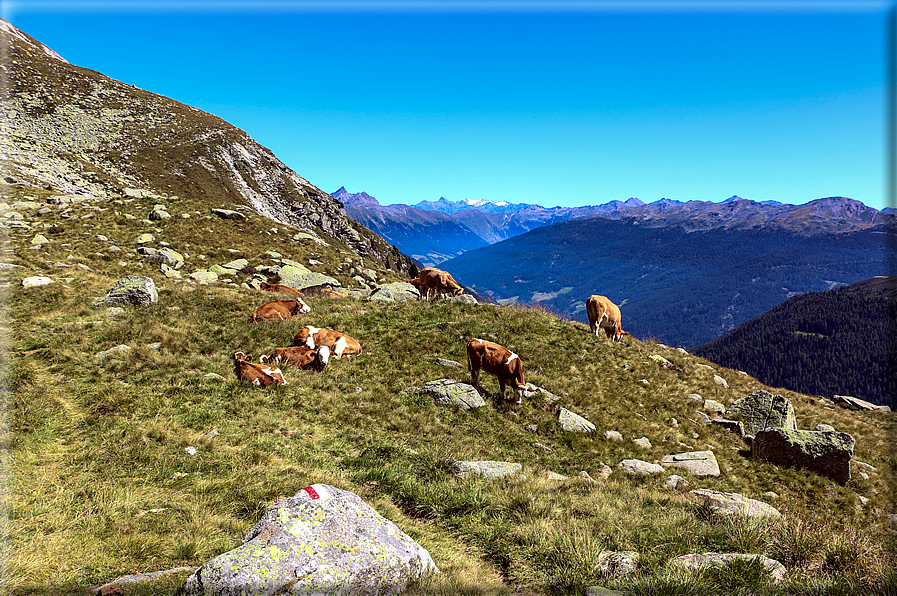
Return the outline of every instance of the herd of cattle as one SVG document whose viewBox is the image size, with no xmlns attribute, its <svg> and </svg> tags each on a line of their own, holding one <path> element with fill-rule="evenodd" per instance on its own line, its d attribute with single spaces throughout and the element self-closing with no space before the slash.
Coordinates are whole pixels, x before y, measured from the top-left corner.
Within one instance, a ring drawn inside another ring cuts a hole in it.
<svg viewBox="0 0 897 596">
<path fill-rule="evenodd" d="M 275 349 L 271 355 L 261 355 L 257 364 L 242 352 L 234 353 L 234 372 L 239 379 L 263 387 L 287 384 L 283 374 L 277 364 L 287 364 L 300 369 L 322 371 L 326 368 L 332 355 L 338 358 L 360 354 L 362 349 L 358 341 L 338 331 L 306 325 L 296 334 L 291 346 Z M 467 364 L 473 385 L 479 391 L 479 371 L 484 371 L 497 377 L 503 402 L 506 385 L 512 389 L 516 403 L 520 404 L 527 386 L 524 380 L 522 362 L 519 355 L 496 343 L 473 337 L 467 344 Z M 307 295 L 341 298 L 348 296 L 326 285 L 303 289 L 305 294 L 293 287 L 262 282 L 261 290 L 284 293 L 293 296 L 294 300 L 281 300 L 269 302 L 256 309 L 251 316 L 252 322 L 287 320 L 311 310 L 302 298 Z M 617 343 L 629 332 L 622 330 L 620 308 L 604 296 L 593 295 L 585 302 L 591 332 L 598 335 L 602 329 L 608 338 Z M 425 298 L 461 295 L 463 289 L 448 272 L 432 267 L 421 269 L 419 277 L 410 281 Z"/>
</svg>

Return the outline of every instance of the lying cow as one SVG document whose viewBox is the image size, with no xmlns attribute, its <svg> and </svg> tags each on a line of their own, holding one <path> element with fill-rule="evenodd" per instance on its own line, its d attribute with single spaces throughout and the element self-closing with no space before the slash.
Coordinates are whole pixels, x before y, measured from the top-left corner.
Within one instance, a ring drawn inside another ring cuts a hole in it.
<svg viewBox="0 0 897 596">
<path fill-rule="evenodd" d="M 278 284 L 272 284 L 265 282 L 260 282 L 260 289 L 264 291 L 279 292 L 293 296 L 298 299 L 302 299 L 303 295 L 299 290 L 294 287 Z"/>
<path fill-rule="evenodd" d="M 300 314 L 308 313 L 311 309 L 300 297 L 295 300 L 286 300 L 269 302 L 261 306 L 254 311 L 251 319 L 253 322 L 262 321 L 274 321 L 290 319 Z"/>
<path fill-rule="evenodd" d="M 338 359 L 343 355 L 356 355 L 361 353 L 361 346 L 356 340 L 344 334 L 333 330 L 309 326 L 305 326 L 295 335 L 294 339 L 293 346 L 304 346 L 310 349 L 325 347 L 329 348 L 330 352 Z"/>
<path fill-rule="evenodd" d="M 604 330 L 608 338 L 615 342 L 620 342 L 622 337 L 630 334 L 622 330 L 621 321 L 621 313 L 619 307 L 604 296 L 593 295 L 586 301 L 586 308 L 591 332 L 598 336 L 600 328 Z"/>
<path fill-rule="evenodd" d="M 263 355 L 259 356 L 259 362 L 264 364 L 269 360 L 277 364 L 284 363 L 305 370 L 315 370 L 319 372 L 323 371 L 329 362 L 330 350 L 326 345 L 316 349 L 309 348 L 305 346 L 291 346 L 283 348 L 276 348 L 274 352 L 269 356 Z"/>
<path fill-rule="evenodd" d="M 426 297 L 429 301 L 431 295 L 435 297 L 448 295 L 457 296 L 463 293 L 463 289 L 448 272 L 432 267 L 428 267 L 420 270 L 419 283 L 419 290 L 426 293 Z"/>
<path fill-rule="evenodd" d="M 287 384 L 279 368 L 261 364 L 251 363 L 249 358 L 242 352 L 236 352 L 234 355 L 234 372 L 238 379 L 250 382 L 257 386 L 266 387 L 277 384 L 282 385 Z"/>
<path fill-rule="evenodd" d="M 522 361 L 519 356 L 499 344 L 476 338 L 469 340 L 467 346 L 467 358 L 468 368 L 475 388 L 479 391 L 479 374 L 481 369 L 498 377 L 501 397 L 504 402 L 505 384 L 510 385 L 514 392 L 516 405 L 522 403 L 522 398 L 527 388 L 523 375 Z"/>
</svg>

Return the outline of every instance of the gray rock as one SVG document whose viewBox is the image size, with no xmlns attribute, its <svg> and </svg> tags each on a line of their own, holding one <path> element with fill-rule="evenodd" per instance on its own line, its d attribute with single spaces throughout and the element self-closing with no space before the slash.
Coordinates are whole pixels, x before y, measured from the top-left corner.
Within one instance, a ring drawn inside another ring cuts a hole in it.
<svg viewBox="0 0 897 596">
<path fill-rule="evenodd" d="M 301 290 L 308 287 L 324 284 L 337 288 L 341 286 L 340 282 L 333 278 L 320 273 L 313 272 L 308 269 L 299 263 L 292 262 L 279 269 L 278 274 L 281 279 L 280 283 Z M 284 262 L 288 261 L 284 258 Z"/>
<path fill-rule="evenodd" d="M 545 476 L 548 480 L 559 481 L 567 480 L 568 477 L 549 470 L 545 472 Z"/>
<path fill-rule="evenodd" d="M 432 397 L 436 405 L 457 406 L 466 410 L 485 406 L 486 402 L 480 393 L 471 385 L 451 379 L 443 378 L 428 382 L 422 387 L 413 387 L 406 389 L 403 393 L 415 395 L 426 395 Z"/>
<path fill-rule="evenodd" d="M 54 280 L 48 277 L 42 276 L 33 276 L 22 279 L 22 287 L 27 288 L 42 286 L 51 284 L 56 282 Z"/>
<path fill-rule="evenodd" d="M 742 422 L 719 418 L 716 418 L 709 421 L 714 425 L 720 426 L 725 429 L 736 434 L 740 437 L 744 437 L 745 433 L 744 427 Z"/>
<path fill-rule="evenodd" d="M 452 368 L 463 368 L 462 364 L 456 361 L 448 359 L 437 358 L 437 364 L 445 367 Z"/>
<path fill-rule="evenodd" d="M 249 261 L 246 259 L 240 258 L 242 259 L 237 259 L 228 263 L 222 266 L 226 269 L 228 269 L 232 272 L 236 271 L 240 271 L 249 265 Z"/>
<path fill-rule="evenodd" d="M 879 411 L 883 411 L 887 412 L 891 411 L 889 406 L 880 406 L 864 400 L 849 396 L 837 395 L 833 395 L 832 400 L 836 404 L 855 410 Z"/>
<path fill-rule="evenodd" d="M 779 465 L 800 469 L 806 469 L 816 472 L 841 484 L 846 484 L 850 478 L 849 464 L 853 454 L 855 439 L 847 433 L 832 431 L 819 431 L 767 428 L 756 433 L 751 446 L 752 457 L 766 460 Z"/>
<path fill-rule="evenodd" d="M 231 210 L 223 209 L 211 209 L 211 213 L 223 219 L 241 220 L 245 220 L 246 216 L 239 212 Z"/>
<path fill-rule="evenodd" d="M 671 489 L 676 489 L 682 486 L 687 486 L 688 482 L 682 477 L 678 475 L 674 474 L 668 477 L 665 487 Z"/>
<path fill-rule="evenodd" d="M 463 294 L 456 296 L 450 296 L 446 299 L 452 302 L 457 302 L 467 304 L 478 304 L 478 302 L 474 296 L 470 294 Z"/>
<path fill-rule="evenodd" d="M 604 432 L 604 437 L 609 440 L 618 441 L 622 441 L 623 437 L 621 433 L 615 430 L 608 430 Z"/>
<path fill-rule="evenodd" d="M 106 306 L 119 306 L 123 305 L 146 306 L 158 302 L 158 294 L 153 280 L 149 277 L 131 276 L 126 276 L 119 279 L 104 297 L 96 298 L 93 302 L 93 307 Z"/>
<path fill-rule="evenodd" d="M 661 473 L 665 470 L 661 465 L 647 462 L 642 460 L 634 459 L 624 459 L 616 466 L 625 472 L 632 475 L 649 475 L 657 473 Z"/>
<path fill-rule="evenodd" d="M 746 560 L 759 559 L 764 568 L 770 575 L 776 583 L 784 581 L 786 573 L 786 569 L 782 563 L 758 554 L 704 552 L 700 554 L 691 554 L 683 555 L 671 560 L 669 564 L 674 567 L 681 567 L 697 569 L 704 569 L 714 567 L 722 567 L 734 560 Z"/>
<path fill-rule="evenodd" d="M 488 478 L 498 478 L 515 474 L 521 471 L 522 465 L 518 463 L 503 462 L 497 461 L 454 461 L 453 466 L 456 476 L 461 477 L 465 477 L 474 474 L 478 474 Z"/>
<path fill-rule="evenodd" d="M 156 249 L 142 246 L 137 248 L 138 254 L 143 255 L 147 261 L 164 264 L 172 268 L 178 269 L 184 265 L 184 257 L 179 253 L 169 248 Z"/>
<path fill-rule="evenodd" d="M 215 373 L 211 373 L 204 375 L 202 378 L 205 380 L 216 380 L 225 381 L 226 379 L 222 376 Z"/>
<path fill-rule="evenodd" d="M 820 424 L 815 425 L 814 430 L 819 431 L 827 431 L 831 432 L 836 430 L 831 425 L 820 423 Z"/>
<path fill-rule="evenodd" d="M 719 402 L 711 399 L 709 399 L 704 401 L 703 408 L 706 410 L 721 414 L 726 413 L 726 406 Z"/>
<path fill-rule="evenodd" d="M 675 366 L 665 358 L 659 355 L 652 355 L 648 357 L 653 361 L 667 368 L 672 368 Z"/>
<path fill-rule="evenodd" d="M 36 234 L 31 240 L 31 245 L 40 245 L 48 243 L 50 241 L 46 237 L 41 234 Z"/>
<path fill-rule="evenodd" d="M 380 303 L 390 303 L 412 301 L 416 301 L 420 299 L 420 293 L 414 286 L 406 282 L 392 282 L 394 283 L 384 284 L 379 286 L 372 291 L 368 298 L 369 300 Z"/>
<path fill-rule="evenodd" d="M 596 431 L 595 425 L 586 419 L 564 408 L 559 408 L 557 416 L 561 427 L 564 431 L 571 432 L 584 432 L 588 433 Z"/>
<path fill-rule="evenodd" d="M 635 443 L 639 447 L 645 449 L 651 449 L 652 445 L 649 439 L 643 436 L 643 437 L 637 439 L 633 439 L 633 443 Z"/>
<path fill-rule="evenodd" d="M 131 348 L 126 345 L 122 344 L 96 354 L 95 355 L 96 358 L 105 359 L 112 355 L 117 354 L 124 354 L 131 351 Z"/>
<path fill-rule="evenodd" d="M 723 514 L 741 515 L 751 517 L 770 517 L 779 518 L 783 516 L 778 510 L 764 502 L 748 498 L 743 495 L 735 493 L 728 493 L 707 489 L 698 489 L 687 492 L 686 496 L 693 500 L 706 502 L 716 511 Z"/>
<path fill-rule="evenodd" d="M 618 551 L 616 552 L 606 552 L 598 554 L 597 570 L 606 575 L 612 577 L 617 577 L 631 574 L 635 572 L 638 566 L 639 558 L 639 554 L 634 551 Z"/>
<path fill-rule="evenodd" d="M 697 412 L 697 416 L 700 422 L 701 423 L 706 424 L 710 424 L 711 420 L 709 416 L 703 412 L 698 411 L 700 412 Z"/>
<path fill-rule="evenodd" d="M 156 241 L 153 235 L 148 233 L 144 233 L 139 235 L 135 240 L 135 244 L 144 244 Z"/>
<path fill-rule="evenodd" d="M 120 577 L 111 582 L 100 585 L 92 589 L 94 593 L 103 594 L 107 593 L 106 590 L 118 585 L 144 582 L 153 580 L 166 575 L 188 571 L 192 571 L 196 569 L 195 567 L 177 567 L 175 568 L 153 572 L 128 575 Z M 110 594 L 116 594 L 113 590 Z"/>
<path fill-rule="evenodd" d="M 166 211 L 164 205 L 156 205 L 154 209 L 149 213 L 148 218 L 153 221 L 163 221 L 171 219 L 171 214 Z"/>
<path fill-rule="evenodd" d="M 667 467 L 673 467 L 683 469 L 696 476 L 712 476 L 716 477 L 720 475 L 720 468 L 713 452 L 711 451 L 694 451 L 671 455 L 664 456 L 661 461 L 661 465 Z"/>
<path fill-rule="evenodd" d="M 204 564 L 188 578 L 183 588 L 184 596 L 236 596 L 244 594 L 312 594 L 373 596 L 400 594 L 406 590 L 410 582 L 426 574 L 439 572 L 428 551 L 352 493 L 325 484 L 314 484 L 283 500 L 267 511 L 243 539 L 243 545 Z"/>
<path fill-rule="evenodd" d="M 598 474 L 602 479 L 606 479 L 610 477 L 614 470 L 609 466 L 603 463 L 599 470 Z"/>
<path fill-rule="evenodd" d="M 123 308 L 119 307 L 110 307 L 106 309 L 106 310 L 109 315 L 113 317 L 122 316 L 127 312 Z"/>
<path fill-rule="evenodd" d="M 198 283 L 203 284 L 207 284 L 212 283 L 218 280 L 218 276 L 215 272 L 199 270 L 194 272 L 189 275 L 190 279 L 191 279 Z"/>
<path fill-rule="evenodd" d="M 585 591 L 584 596 L 627 596 L 627 593 L 602 587 L 603 586 L 588 586 Z"/>
<path fill-rule="evenodd" d="M 722 386 L 724 388 L 728 388 L 728 384 L 726 380 L 721 377 L 717 375 L 713 375 L 713 382 L 718 385 Z"/>
<path fill-rule="evenodd" d="M 588 472 L 583 470 L 579 472 L 579 477 L 588 482 L 592 484 L 597 484 L 597 481 L 588 474 Z"/>
<path fill-rule="evenodd" d="M 796 420 L 793 407 L 789 400 L 780 395 L 775 395 L 763 390 L 755 390 L 748 396 L 734 402 L 725 412 L 726 419 L 741 419 L 744 424 L 744 431 L 746 435 L 755 435 L 758 431 L 768 428 L 779 428 L 789 430 L 796 430 Z"/>
</svg>

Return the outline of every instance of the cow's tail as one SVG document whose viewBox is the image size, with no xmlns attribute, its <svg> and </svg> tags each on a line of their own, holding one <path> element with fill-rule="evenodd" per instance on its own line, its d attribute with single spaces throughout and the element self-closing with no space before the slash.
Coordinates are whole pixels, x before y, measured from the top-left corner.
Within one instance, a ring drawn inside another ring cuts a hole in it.
<svg viewBox="0 0 897 596">
<path fill-rule="evenodd" d="M 268 360 L 270 358 L 266 355 L 264 354 L 260 354 L 258 358 L 259 363 L 265 364 Z"/>
</svg>

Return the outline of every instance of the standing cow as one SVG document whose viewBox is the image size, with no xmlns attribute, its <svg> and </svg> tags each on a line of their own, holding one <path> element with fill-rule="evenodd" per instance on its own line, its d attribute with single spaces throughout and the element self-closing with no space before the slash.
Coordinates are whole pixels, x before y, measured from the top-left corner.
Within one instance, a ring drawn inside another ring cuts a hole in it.
<svg viewBox="0 0 897 596">
<path fill-rule="evenodd" d="M 447 295 L 456 296 L 463 294 L 463 289 L 448 272 L 434 267 L 426 267 L 420 271 L 419 284 L 419 290 L 424 291 L 425 289 L 427 300 L 432 296 L 443 296 Z"/>
<path fill-rule="evenodd" d="M 620 342 L 622 337 L 630 334 L 622 330 L 621 319 L 621 313 L 619 307 L 604 296 L 593 295 L 586 301 L 586 306 L 591 332 L 598 335 L 600 328 L 604 330 L 608 338 L 615 342 Z"/>
<path fill-rule="evenodd" d="M 468 367 L 474 387 L 479 391 L 479 374 L 481 369 L 496 376 L 499 382 L 501 398 L 504 402 L 505 384 L 510 385 L 514 392 L 516 405 L 522 403 L 524 392 L 528 389 L 524 380 L 522 362 L 518 355 L 498 344 L 480 339 L 474 338 L 467 343 L 467 357 Z"/>
</svg>

